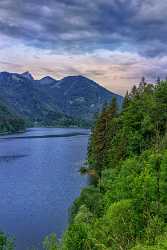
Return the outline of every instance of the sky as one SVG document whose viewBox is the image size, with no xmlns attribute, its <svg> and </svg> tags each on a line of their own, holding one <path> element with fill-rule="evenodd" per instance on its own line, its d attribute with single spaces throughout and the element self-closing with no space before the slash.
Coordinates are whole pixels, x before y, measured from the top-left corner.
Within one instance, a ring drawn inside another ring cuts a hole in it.
<svg viewBox="0 0 167 250">
<path fill-rule="evenodd" d="M 76 0 L 0 0 L 0 71 L 20 72 L 29 71 L 38 79 L 49 74 L 57 80 L 69 75 L 83 75 L 97 82 L 112 91 L 123 95 L 135 84 L 139 83 L 142 76 L 145 76 L 146 80 L 153 83 L 159 75 L 163 80 L 167 75 L 167 0 Z"/>
</svg>

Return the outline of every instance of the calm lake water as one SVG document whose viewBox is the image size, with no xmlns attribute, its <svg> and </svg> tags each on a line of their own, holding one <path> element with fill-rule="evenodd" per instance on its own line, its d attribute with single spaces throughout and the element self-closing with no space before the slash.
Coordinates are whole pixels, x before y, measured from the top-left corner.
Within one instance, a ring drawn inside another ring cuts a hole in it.
<svg viewBox="0 0 167 250">
<path fill-rule="evenodd" d="M 10 235 L 16 236 L 16 250 L 25 250 L 29 249 L 33 246 L 38 247 L 44 237 L 52 232 L 56 232 L 59 239 L 68 224 L 68 210 L 75 198 L 79 195 L 80 191 L 87 183 L 87 178 L 80 175 L 78 171 L 86 157 L 89 130 L 83 129 L 39 128 L 33 128 L 24 133 L 10 136 L 6 139 L 1 136 L 0 139 L 0 230 Z"/>
</svg>

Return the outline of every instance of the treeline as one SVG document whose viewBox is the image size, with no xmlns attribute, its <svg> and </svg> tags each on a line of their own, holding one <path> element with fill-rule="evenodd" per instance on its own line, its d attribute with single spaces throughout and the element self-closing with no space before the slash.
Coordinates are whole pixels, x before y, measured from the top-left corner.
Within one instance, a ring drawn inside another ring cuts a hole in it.
<svg viewBox="0 0 167 250">
<path fill-rule="evenodd" d="M 0 103 L 0 133 L 16 132 L 21 131 L 25 129 L 25 121 L 21 118 L 18 116 L 14 114 L 10 111 L 9 110 L 4 104 Z"/>
<path fill-rule="evenodd" d="M 167 81 L 162 81 L 155 85 L 146 84 L 143 80 L 138 87 L 134 86 L 131 92 L 126 94 L 121 112 L 119 112 L 115 99 L 113 99 L 111 105 L 104 107 L 103 111 L 99 116 L 93 129 L 89 144 L 88 155 L 88 167 L 84 170 L 91 175 L 95 180 L 94 184 L 84 189 L 81 193 L 80 197 L 75 201 L 71 210 L 71 222 L 69 228 L 65 233 L 62 242 L 61 249 L 66 250 L 124 250 L 128 249 L 135 250 L 163 250 L 167 249 Z"/>
<path fill-rule="evenodd" d="M 45 120 L 43 122 L 39 121 L 38 124 L 39 125 L 45 126 L 62 127 L 77 127 L 86 128 L 90 128 L 92 123 L 90 120 L 90 122 L 83 119 L 69 116 L 62 113 L 58 113 L 50 111 L 45 117 Z"/>
</svg>

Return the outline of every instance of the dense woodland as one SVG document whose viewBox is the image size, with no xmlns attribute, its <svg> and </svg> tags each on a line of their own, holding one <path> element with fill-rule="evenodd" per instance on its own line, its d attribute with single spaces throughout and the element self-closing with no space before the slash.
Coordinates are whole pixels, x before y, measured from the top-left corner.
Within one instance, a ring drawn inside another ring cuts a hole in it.
<svg viewBox="0 0 167 250">
<path fill-rule="evenodd" d="M 40 120 L 33 123 L 34 122 L 30 122 L 31 126 L 36 126 L 53 127 L 64 127 L 68 128 L 71 127 L 86 128 L 90 128 L 93 121 L 89 121 L 82 119 L 69 116 L 62 113 L 48 112 L 49 113 L 45 116 L 45 120 L 44 121 L 40 121 Z"/>
<path fill-rule="evenodd" d="M 25 129 L 25 123 L 23 119 L 16 115 L 8 109 L 6 105 L 5 105 L 0 102 L 0 133 L 11 133 L 15 132 L 22 131 Z"/>
<path fill-rule="evenodd" d="M 144 78 L 138 88 L 134 86 L 131 92 L 125 96 L 122 112 L 119 112 L 114 98 L 111 105 L 104 107 L 103 111 L 99 116 L 93 129 L 88 151 L 88 167 L 85 171 L 94 177 L 95 181 L 93 185 L 91 185 L 83 190 L 79 198 L 75 201 L 71 210 L 71 223 L 63 238 L 61 248 L 65 250 L 86 250 L 90 249 L 97 250 L 124 250 L 128 249 L 139 250 L 163 250 L 167 249 L 167 81 L 162 81 L 154 85 L 145 83 Z"/>
<path fill-rule="evenodd" d="M 82 190 L 80 197 L 75 200 L 70 212 L 70 224 L 63 236 L 61 242 L 57 242 L 55 234 L 46 237 L 44 241 L 44 249 L 49 250 L 54 250 L 58 249 L 67 250 L 124 250 L 128 249 L 135 250 L 163 250 L 167 249 L 167 81 L 162 81 L 154 85 L 145 83 L 144 78 L 138 87 L 134 86 L 131 92 L 126 94 L 121 112 L 118 110 L 116 101 L 114 98 L 111 104 L 104 107 L 103 111 L 98 117 L 95 126 L 93 127 L 88 150 L 88 163 L 86 167 L 82 168 L 82 173 L 86 173 L 90 175 L 92 179 L 92 184 Z"/>
</svg>

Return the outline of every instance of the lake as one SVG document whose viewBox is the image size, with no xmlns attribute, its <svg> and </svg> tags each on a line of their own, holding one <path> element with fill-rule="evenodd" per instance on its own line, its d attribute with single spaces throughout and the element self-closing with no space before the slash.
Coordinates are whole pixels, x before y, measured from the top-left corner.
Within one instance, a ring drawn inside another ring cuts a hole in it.
<svg viewBox="0 0 167 250">
<path fill-rule="evenodd" d="M 16 238 L 16 250 L 25 250 L 29 249 L 33 246 L 38 247 L 45 236 L 53 232 L 60 238 L 68 223 L 68 210 L 75 198 L 79 195 L 82 188 L 87 185 L 87 178 L 82 176 L 78 172 L 86 157 L 89 130 L 83 129 L 49 128 L 32 128 L 23 133 L 7 136 L 0 136 L 0 230 Z"/>
</svg>

